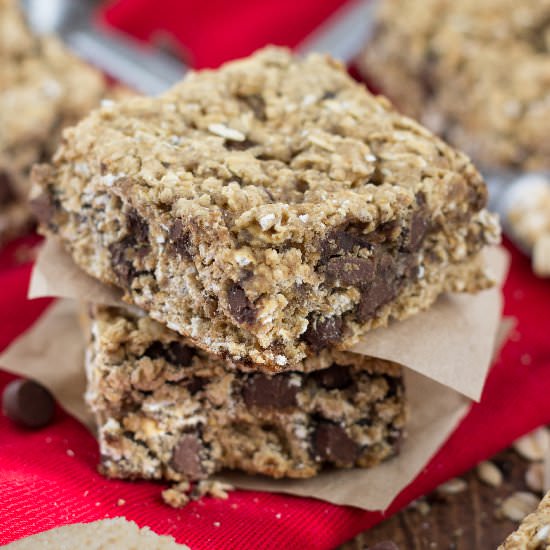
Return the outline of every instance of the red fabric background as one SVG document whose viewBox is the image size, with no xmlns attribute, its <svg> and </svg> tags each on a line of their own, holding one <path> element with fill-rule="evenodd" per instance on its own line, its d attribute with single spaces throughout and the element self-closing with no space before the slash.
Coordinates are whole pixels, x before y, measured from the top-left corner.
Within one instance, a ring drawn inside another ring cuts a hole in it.
<svg viewBox="0 0 550 550">
<path fill-rule="evenodd" d="M 171 510 L 160 501 L 160 485 L 146 482 L 122 482 L 105 480 L 94 471 L 99 454 L 94 439 L 79 423 L 59 409 L 56 422 L 37 433 L 18 428 L 0 415 L 0 545 L 60 525 L 123 515 L 162 534 L 170 534 L 193 549 L 238 548 L 331 549 L 383 519 L 382 514 L 335 506 L 317 500 L 237 490 L 225 501 L 206 498 L 181 510 Z M 505 287 L 505 313 L 517 317 L 518 326 L 491 372 L 481 404 L 475 405 L 452 437 L 413 483 L 401 493 L 386 514 L 391 514 L 416 497 L 427 492 L 449 477 L 457 475 L 506 446 L 518 436 L 541 424 L 550 422 L 550 348 L 548 312 L 550 283 L 535 278 L 531 272 L 529 262 L 516 251 L 512 250 L 512 269 Z M 120 0 L 107 14 L 109 21 L 144 39 L 150 39 L 156 29 L 168 29 L 186 44 L 197 67 L 214 66 L 229 58 L 246 54 L 267 42 L 294 45 L 341 2 L 336 0 L 316 1 L 254 0 L 196 2 L 159 0 Z M 4 347 L 33 322 L 49 304 L 49 300 L 27 301 L 25 297 L 31 265 L 17 263 L 17 249 L 35 244 L 36 238 L 30 237 L 13 244 L 0 254 L 0 349 Z M 0 389 L 14 377 L 0 370 Z M 127 502 L 121 506 L 116 505 L 121 497 Z"/>
</svg>

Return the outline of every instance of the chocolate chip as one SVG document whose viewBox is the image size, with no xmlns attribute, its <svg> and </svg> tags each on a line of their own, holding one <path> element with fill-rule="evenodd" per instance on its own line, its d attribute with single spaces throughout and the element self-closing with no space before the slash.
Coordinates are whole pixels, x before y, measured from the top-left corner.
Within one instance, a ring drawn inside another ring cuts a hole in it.
<svg viewBox="0 0 550 550">
<path fill-rule="evenodd" d="M 200 479 L 204 477 L 204 473 L 201 462 L 201 454 L 205 451 L 198 436 L 194 434 L 183 434 L 173 450 L 171 465 L 176 471 L 185 475 L 190 479 Z"/>
<path fill-rule="evenodd" d="M 342 319 L 340 317 L 318 318 L 313 317 L 309 321 L 308 326 L 302 337 L 309 345 L 314 352 L 318 352 L 329 346 L 339 342 L 342 338 L 344 328 Z"/>
<path fill-rule="evenodd" d="M 127 228 L 128 232 L 135 241 L 135 242 L 140 244 L 148 242 L 149 237 L 149 228 L 148 224 L 138 213 L 135 209 L 131 209 L 128 213 L 126 218 L 127 224 Z"/>
<path fill-rule="evenodd" d="M 375 263 L 373 259 L 353 257 L 344 257 L 332 257 L 328 262 L 326 269 L 326 278 L 330 283 L 342 286 L 361 286 L 373 280 L 375 273 Z"/>
<path fill-rule="evenodd" d="M 169 361 L 175 365 L 183 367 L 191 365 L 193 358 L 195 354 L 195 350 L 191 347 L 176 341 L 168 343 L 167 356 Z"/>
<path fill-rule="evenodd" d="M 344 429 L 339 425 L 327 422 L 322 422 L 316 428 L 313 441 L 314 449 L 318 456 L 323 460 L 334 464 L 340 467 L 351 467 L 357 458 L 359 450 L 358 445 L 349 437 Z"/>
<path fill-rule="evenodd" d="M 394 258 L 388 254 L 384 254 L 377 260 L 376 275 L 375 280 L 369 285 L 364 287 L 361 293 L 361 299 L 357 311 L 357 317 L 359 321 L 363 322 L 370 318 L 381 306 L 389 302 L 397 295 L 399 288 L 399 282 L 396 278 L 396 268 Z"/>
<path fill-rule="evenodd" d="M 0 206 L 5 206 L 10 204 L 14 202 L 16 198 L 16 194 L 14 189 L 12 180 L 8 173 L 4 171 L 0 171 Z"/>
<path fill-rule="evenodd" d="M 256 311 L 248 298 L 243 288 L 239 284 L 235 283 L 229 288 L 227 295 L 228 303 L 231 314 L 238 322 L 250 324 L 254 322 L 256 315 Z"/>
<path fill-rule="evenodd" d="M 388 541 L 382 541 L 378 543 L 371 547 L 367 547 L 367 549 L 365 550 L 399 550 L 399 547 L 392 541 L 386 540 Z"/>
<path fill-rule="evenodd" d="M 29 428 L 38 428 L 43 427 L 50 423 L 54 417 L 55 407 L 54 400 L 50 392 L 40 384 L 31 380 L 20 379 L 14 381 L 7 385 L 4 391 L 2 399 L 2 407 L 6 416 L 15 422 Z"/>
<path fill-rule="evenodd" d="M 132 263 L 126 256 L 128 250 L 132 250 L 134 248 L 135 244 L 133 237 L 128 237 L 120 241 L 109 245 L 109 251 L 111 255 L 111 265 L 113 270 L 118 276 L 121 282 L 129 285 L 136 275 L 136 271 Z"/>
<path fill-rule="evenodd" d="M 289 407 L 296 405 L 296 398 L 298 390 L 298 386 L 292 384 L 290 376 L 286 374 L 281 374 L 272 376 L 268 376 L 263 374 L 257 374 L 250 377 L 246 382 L 243 388 L 243 397 L 247 406 L 267 407 L 279 409 Z"/>
<path fill-rule="evenodd" d="M 175 341 L 168 343 L 166 346 L 159 341 L 155 341 L 145 350 L 145 355 L 153 359 L 162 358 L 175 365 L 182 367 L 190 365 L 195 354 L 194 348 L 185 345 L 179 342 Z"/>
<path fill-rule="evenodd" d="M 359 235 L 352 232 L 350 228 L 346 230 L 335 229 L 321 242 L 321 262 L 324 263 L 330 258 L 334 256 L 341 256 L 349 253 L 353 251 L 355 247 L 360 248 L 370 248 L 370 245 L 363 235 Z"/>
<path fill-rule="evenodd" d="M 423 210 L 415 211 L 412 216 L 409 228 L 406 232 L 403 247 L 404 250 L 408 252 L 416 252 L 420 247 L 428 230 L 429 224 L 427 212 Z"/>
<path fill-rule="evenodd" d="M 403 387 L 403 383 L 401 378 L 391 376 L 387 375 L 384 375 L 384 379 L 385 379 L 388 385 L 388 390 L 385 397 L 390 398 L 395 396 L 402 391 Z"/>
<path fill-rule="evenodd" d="M 194 377 L 186 383 L 185 386 L 189 392 L 193 395 L 200 391 L 207 385 L 207 380 L 204 378 Z"/>
<path fill-rule="evenodd" d="M 181 257 L 185 257 L 189 258 L 191 256 L 190 249 L 191 242 L 190 241 L 190 234 L 186 230 L 182 221 L 177 219 L 170 228 L 168 237 L 173 246 L 176 251 Z"/>
<path fill-rule="evenodd" d="M 350 386 L 353 380 L 351 376 L 349 367 L 336 364 L 334 364 L 330 367 L 313 373 L 312 378 L 323 387 L 330 390 L 335 389 L 343 389 Z"/>
<path fill-rule="evenodd" d="M 224 147 L 229 150 L 236 151 L 243 151 L 251 148 L 258 145 L 256 142 L 246 139 L 244 141 L 226 140 L 224 143 Z"/>
<path fill-rule="evenodd" d="M 50 196 L 45 192 L 30 200 L 30 206 L 33 213 L 36 219 L 45 226 L 49 224 L 52 219 L 55 212 L 55 207 L 52 201 Z"/>
</svg>

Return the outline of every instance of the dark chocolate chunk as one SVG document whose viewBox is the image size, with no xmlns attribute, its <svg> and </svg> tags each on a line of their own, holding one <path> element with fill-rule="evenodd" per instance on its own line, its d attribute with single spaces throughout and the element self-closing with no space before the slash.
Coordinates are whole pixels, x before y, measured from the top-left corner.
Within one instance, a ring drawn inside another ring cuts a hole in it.
<svg viewBox="0 0 550 550">
<path fill-rule="evenodd" d="M 328 259 L 334 256 L 340 256 L 351 253 L 355 247 L 360 248 L 370 248 L 370 244 L 363 235 L 353 233 L 349 228 L 347 230 L 335 229 L 321 242 L 321 263 L 327 263 Z"/>
<path fill-rule="evenodd" d="M 191 243 L 190 240 L 190 234 L 185 230 L 183 222 L 180 220 L 176 220 L 169 230 L 169 239 L 178 254 L 182 257 L 191 257 L 190 248 Z"/>
<path fill-rule="evenodd" d="M 195 394 L 200 391 L 207 385 L 207 381 L 205 378 L 193 377 L 192 379 L 187 382 L 185 386 L 191 394 Z"/>
<path fill-rule="evenodd" d="M 403 247 L 404 250 L 408 252 L 416 252 L 420 247 L 428 230 L 429 224 L 427 213 L 423 210 L 415 211 L 412 216 L 409 228 L 406 232 Z"/>
<path fill-rule="evenodd" d="M 280 374 L 272 376 L 268 376 L 263 374 L 257 374 L 250 377 L 246 382 L 243 388 L 243 397 L 247 406 L 268 407 L 277 409 L 295 406 L 297 393 L 299 388 L 291 383 L 291 379 L 289 375 L 285 374 Z"/>
<path fill-rule="evenodd" d="M 171 465 L 174 470 L 187 476 L 190 480 L 194 480 L 203 478 L 205 474 L 201 462 L 201 455 L 204 449 L 198 435 L 192 434 L 183 434 L 174 448 L 171 461 Z"/>
<path fill-rule="evenodd" d="M 336 364 L 334 364 L 330 367 L 313 373 L 312 378 L 318 382 L 323 387 L 330 390 L 335 389 L 343 389 L 348 387 L 352 384 L 352 379 L 349 367 Z"/>
<path fill-rule="evenodd" d="M 153 359 L 162 358 L 175 365 L 183 367 L 191 365 L 195 350 L 191 347 L 176 341 L 171 342 L 164 346 L 160 341 L 155 341 L 145 350 L 145 355 Z"/>
<path fill-rule="evenodd" d="M 373 546 L 368 547 L 366 550 L 399 550 L 399 547 L 392 541 L 388 540 L 386 541 L 382 541 L 378 543 L 377 543 Z"/>
<path fill-rule="evenodd" d="M 33 213 L 35 217 L 38 221 L 44 225 L 48 225 L 50 222 L 55 212 L 55 207 L 52 201 L 50 196 L 46 193 L 42 193 L 34 198 L 30 200 L 30 206 Z"/>
<path fill-rule="evenodd" d="M 227 295 L 228 303 L 231 314 L 239 323 L 247 323 L 249 324 L 254 322 L 256 317 L 256 311 L 248 298 L 243 288 L 239 284 L 235 283 L 228 289 Z"/>
<path fill-rule="evenodd" d="M 343 428 L 336 424 L 328 422 L 321 422 L 315 430 L 313 443 L 316 454 L 323 460 L 334 464 L 341 467 L 350 467 L 354 464 L 359 452 L 358 445 L 351 439 Z"/>
<path fill-rule="evenodd" d="M 369 258 L 349 257 L 344 256 L 331 258 L 328 262 L 326 269 L 326 278 L 331 283 L 343 286 L 360 286 L 372 281 L 375 274 L 375 261 Z"/>
<path fill-rule="evenodd" d="M 113 270 L 118 276 L 121 282 L 126 285 L 129 285 L 136 275 L 136 271 L 131 261 L 126 257 L 127 250 L 132 249 L 135 245 L 132 237 L 128 237 L 118 242 L 109 245 L 109 251 L 111 255 L 111 265 Z"/>
<path fill-rule="evenodd" d="M 138 213 L 135 209 L 131 209 L 127 215 L 127 228 L 128 232 L 137 244 L 147 243 L 149 238 L 149 228 L 148 224 Z"/>
<path fill-rule="evenodd" d="M 257 143 L 251 140 L 245 139 L 244 141 L 226 140 L 224 143 L 225 148 L 229 150 L 236 151 L 243 151 L 251 148 L 257 145 Z"/>
<path fill-rule="evenodd" d="M 387 375 L 383 376 L 386 381 L 388 385 L 388 390 L 385 397 L 390 398 L 402 393 L 403 385 L 402 379 Z"/>
<path fill-rule="evenodd" d="M 16 195 L 11 178 L 8 173 L 4 171 L 0 171 L 0 206 L 4 206 L 8 205 L 12 203 L 16 200 Z"/>
<path fill-rule="evenodd" d="M 55 411 L 55 405 L 54 400 L 50 392 L 40 384 L 31 380 L 20 379 L 14 381 L 7 385 L 4 391 L 2 399 L 2 407 L 6 416 L 15 422 L 29 428 L 40 428 L 45 426 L 50 423 L 53 419 Z"/>
<path fill-rule="evenodd" d="M 314 352 L 318 352 L 331 345 L 338 343 L 342 338 L 344 326 L 341 317 L 317 318 L 314 317 L 309 320 L 308 326 L 302 337 L 309 345 Z"/>
<path fill-rule="evenodd" d="M 170 362 L 178 366 L 189 366 L 192 362 L 192 360 L 195 354 L 195 350 L 191 347 L 176 341 L 168 343 L 167 356 Z"/>
<path fill-rule="evenodd" d="M 388 254 L 383 254 L 378 260 L 376 270 L 376 277 L 370 285 L 363 287 L 361 294 L 361 299 L 357 311 L 357 317 L 359 321 L 364 322 L 375 313 L 378 308 L 392 300 L 398 293 L 400 284 L 396 277 L 396 268 L 394 258 Z"/>
</svg>

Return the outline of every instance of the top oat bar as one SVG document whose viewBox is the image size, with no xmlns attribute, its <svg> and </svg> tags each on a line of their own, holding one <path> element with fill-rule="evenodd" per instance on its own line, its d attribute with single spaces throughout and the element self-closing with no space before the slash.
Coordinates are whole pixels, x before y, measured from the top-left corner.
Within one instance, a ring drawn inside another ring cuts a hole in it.
<svg viewBox="0 0 550 550">
<path fill-rule="evenodd" d="M 68 52 L 58 40 L 52 37 L 37 37 L 32 34 L 15 0 L 0 0 L 0 243 L 28 229 L 32 223 L 27 198 L 30 189 L 29 176 L 32 164 L 48 159 L 58 145 L 63 127 L 74 124 L 98 104 L 106 89 L 105 78 L 96 70 L 87 66 Z"/>
<path fill-rule="evenodd" d="M 505 167 L 532 170 L 550 169 L 550 135 L 547 122 L 550 118 L 549 84 L 550 80 L 550 0 L 425 0 L 421 3 L 408 0 L 381 0 L 373 35 L 360 59 L 361 72 L 396 103 L 405 113 L 416 118 L 454 145 L 463 149 L 485 168 Z"/>
<path fill-rule="evenodd" d="M 101 108 L 65 134 L 65 141 L 52 163 L 34 169 L 34 203 L 47 233 L 59 235 L 77 263 L 93 276 L 124 289 L 127 300 L 147 310 L 151 316 L 190 338 L 200 347 L 267 371 L 300 369 L 303 357 L 316 352 L 322 363 L 326 347 L 348 348 L 366 331 L 425 309 L 444 291 L 478 291 L 490 284 L 478 257 L 483 245 L 498 241 L 498 224 L 484 208 L 487 187 L 466 156 L 453 150 L 415 122 L 398 114 L 384 98 L 376 98 L 351 79 L 340 64 L 321 54 L 298 60 L 285 49 L 267 48 L 246 59 L 227 64 L 220 69 L 191 73 L 183 82 L 158 98 L 140 98 Z"/>
</svg>

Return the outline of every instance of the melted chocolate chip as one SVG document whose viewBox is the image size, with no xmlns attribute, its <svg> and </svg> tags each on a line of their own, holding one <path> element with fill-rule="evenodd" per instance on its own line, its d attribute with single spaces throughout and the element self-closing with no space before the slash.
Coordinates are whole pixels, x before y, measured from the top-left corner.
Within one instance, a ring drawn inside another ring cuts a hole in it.
<svg viewBox="0 0 550 550">
<path fill-rule="evenodd" d="M 195 377 L 194 376 L 191 380 L 186 383 L 186 387 L 191 394 L 193 395 L 202 390 L 207 384 L 207 380 L 203 378 Z"/>
<path fill-rule="evenodd" d="M 119 276 L 120 282 L 129 285 L 136 275 L 136 271 L 132 263 L 126 256 L 127 250 L 134 248 L 135 244 L 133 237 L 130 236 L 116 243 L 109 244 L 109 249 L 111 256 L 111 264 L 113 271 Z"/>
<path fill-rule="evenodd" d="M 187 366 L 191 365 L 195 352 L 193 348 L 176 341 L 168 343 L 167 356 L 170 362 L 178 366 Z"/>
<path fill-rule="evenodd" d="M 257 145 L 257 143 L 251 140 L 245 139 L 244 141 L 226 140 L 224 143 L 224 147 L 229 150 L 236 151 L 243 151 L 251 148 Z"/>
<path fill-rule="evenodd" d="M 148 224 L 138 213 L 135 209 L 131 209 L 127 215 L 127 229 L 130 236 L 134 239 L 136 243 L 146 243 L 149 238 L 149 228 Z"/>
<path fill-rule="evenodd" d="M 182 257 L 191 257 L 190 248 L 191 243 L 190 240 L 190 235 L 185 229 L 182 220 L 176 220 L 169 230 L 169 239 L 177 253 Z"/>
<path fill-rule="evenodd" d="M 411 220 L 410 225 L 406 233 L 403 248 L 406 252 L 416 252 L 420 247 L 428 230 L 429 224 L 427 213 L 423 210 L 420 210 L 413 213 Z"/>
<path fill-rule="evenodd" d="M 358 445 L 350 438 L 342 427 L 336 424 L 328 422 L 322 422 L 317 427 L 314 434 L 313 444 L 316 454 L 323 460 L 334 464 L 341 467 L 351 467 L 357 458 L 359 451 Z"/>
<path fill-rule="evenodd" d="M 13 183 L 10 177 L 6 171 L 0 171 L 0 206 L 4 206 L 8 205 L 12 203 L 16 200 L 16 194 L 14 190 Z"/>
<path fill-rule="evenodd" d="M 313 373 L 312 378 L 323 387 L 330 390 L 335 389 L 343 389 L 349 387 L 353 381 L 351 376 L 349 367 L 336 364 L 334 364 L 330 367 Z"/>
<path fill-rule="evenodd" d="M 190 479 L 200 479 L 205 476 L 201 462 L 201 455 L 204 449 L 198 436 L 194 434 L 183 434 L 174 449 L 172 454 L 171 465 L 176 471 L 185 475 Z"/>
<path fill-rule="evenodd" d="M 285 374 L 280 374 L 272 376 L 268 376 L 263 374 L 257 374 L 250 377 L 245 384 L 243 388 L 243 398 L 247 406 L 253 406 L 278 409 L 295 406 L 298 386 L 292 384 L 290 376 Z"/>
<path fill-rule="evenodd" d="M 398 293 L 400 284 L 396 277 L 396 268 L 394 258 L 388 254 L 383 254 L 378 260 L 376 270 L 375 280 L 369 285 L 364 287 L 361 292 L 361 299 L 357 311 L 357 317 L 359 321 L 364 322 L 374 314 L 378 308 L 392 300 Z"/>
<path fill-rule="evenodd" d="M 248 298 L 243 288 L 235 282 L 229 289 L 227 293 L 228 304 L 232 316 L 240 323 L 245 323 L 249 324 L 254 322 L 256 315 L 256 311 Z"/>
<path fill-rule="evenodd" d="M 54 416 L 55 408 L 54 400 L 50 392 L 40 384 L 31 380 L 19 379 L 7 384 L 2 397 L 2 408 L 6 416 L 15 422 L 23 426 L 30 428 L 40 428 L 45 426 L 51 422 Z"/>
<path fill-rule="evenodd" d="M 311 318 L 307 328 L 302 337 L 309 345 L 314 352 L 318 352 L 329 346 L 339 342 L 342 338 L 344 328 L 342 319 L 339 317 L 330 317 L 328 318 Z"/>
<path fill-rule="evenodd" d="M 334 284 L 342 286 L 361 286 L 373 280 L 375 273 L 375 264 L 374 260 L 370 258 L 348 257 L 343 256 L 331 258 L 328 262 L 326 269 L 326 277 L 328 281 Z"/>
<path fill-rule="evenodd" d="M 164 346 L 160 341 L 155 341 L 149 346 L 144 354 L 152 359 L 162 358 L 171 363 L 179 367 L 189 366 L 192 362 L 195 352 L 193 348 L 176 341 L 171 342 Z"/>
<path fill-rule="evenodd" d="M 361 235 L 355 234 L 349 230 L 342 230 L 338 229 L 331 232 L 324 240 L 321 244 L 321 263 L 326 263 L 328 259 L 334 256 L 341 256 L 352 252 L 355 247 L 362 248 L 370 248 L 369 242 Z"/>
</svg>

